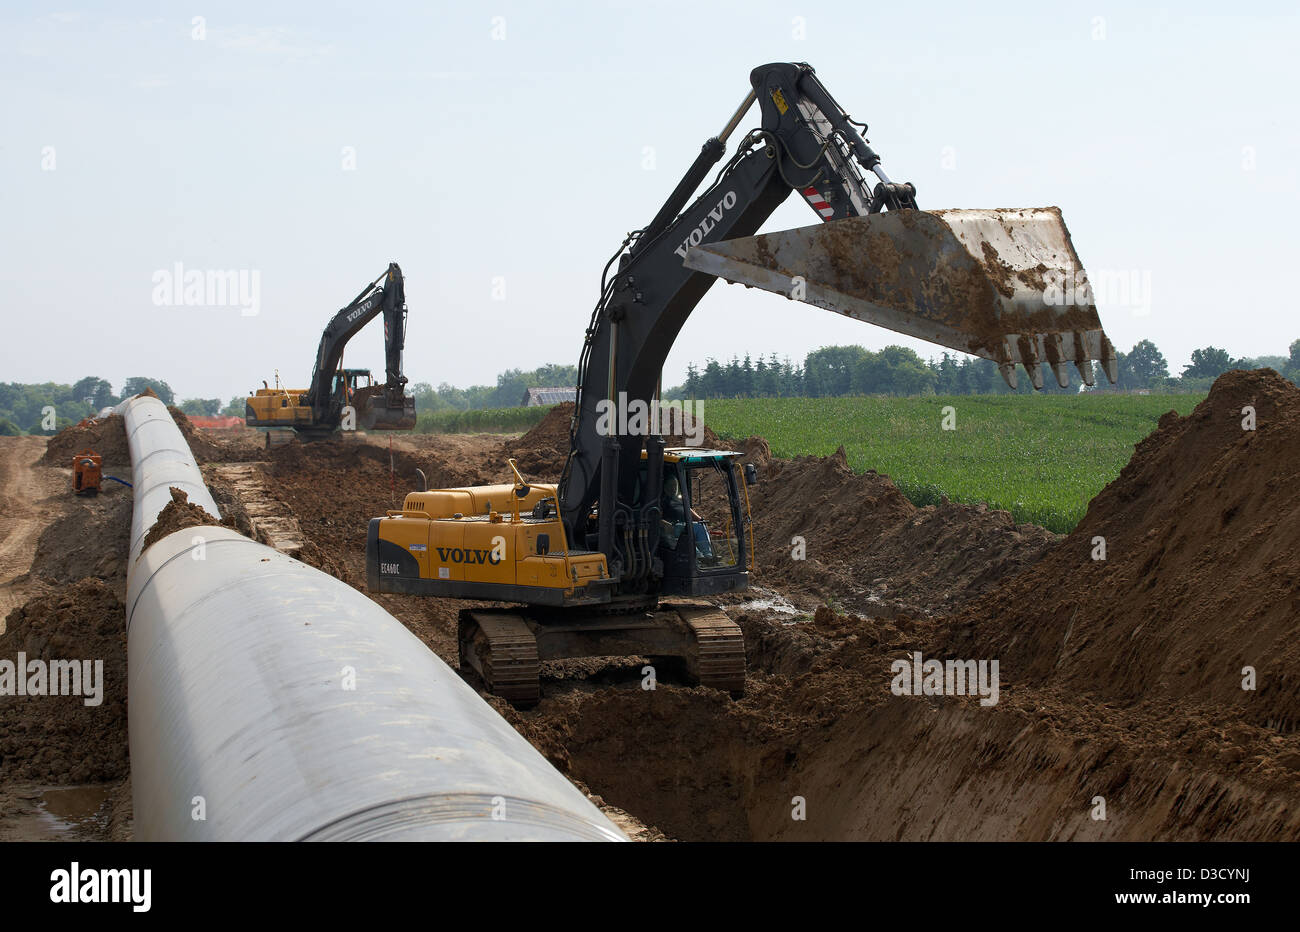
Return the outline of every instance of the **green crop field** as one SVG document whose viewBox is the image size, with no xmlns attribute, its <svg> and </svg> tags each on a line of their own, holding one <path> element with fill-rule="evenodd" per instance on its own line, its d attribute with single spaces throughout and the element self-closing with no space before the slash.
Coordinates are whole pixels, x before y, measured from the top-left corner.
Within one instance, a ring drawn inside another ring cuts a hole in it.
<svg viewBox="0 0 1300 932">
<path fill-rule="evenodd" d="M 1031 522 L 1062 533 L 1071 530 L 1085 514 L 1088 502 L 1115 477 L 1130 458 L 1135 444 L 1155 429 L 1159 416 L 1172 409 L 1185 416 L 1205 396 L 1201 394 L 1163 395 L 1032 395 L 735 399 L 702 401 L 704 420 L 719 436 L 736 443 L 753 434 L 767 439 L 775 456 L 830 455 L 841 443 L 855 472 L 870 469 L 889 475 L 908 498 L 918 505 L 937 504 L 942 496 L 957 502 L 980 503 L 1009 511 L 1018 523 Z M 942 430 L 944 406 L 955 408 L 955 430 Z"/>
<path fill-rule="evenodd" d="M 551 406 L 533 406 L 496 409 L 446 410 L 434 412 L 422 412 L 418 414 L 415 433 L 512 433 L 525 432 L 541 421 L 550 410 Z"/>
</svg>

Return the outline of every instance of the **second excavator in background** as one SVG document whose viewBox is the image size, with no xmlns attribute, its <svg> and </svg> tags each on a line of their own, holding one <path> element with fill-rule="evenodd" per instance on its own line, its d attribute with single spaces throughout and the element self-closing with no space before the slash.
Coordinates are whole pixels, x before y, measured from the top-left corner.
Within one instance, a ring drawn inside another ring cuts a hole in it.
<svg viewBox="0 0 1300 932">
<path fill-rule="evenodd" d="M 357 297 L 333 316 L 320 340 L 308 389 L 289 389 L 280 386 L 278 374 L 274 388 L 266 384 L 246 399 L 245 419 L 247 426 L 266 430 L 268 446 L 277 440 L 291 437 L 293 432 L 306 441 L 327 438 L 341 429 L 370 430 L 408 430 L 416 426 L 415 398 L 404 391 L 407 381 L 402 368 L 407 312 L 402 271 L 397 263 L 390 263 L 386 272 L 366 287 Z M 385 383 L 374 384 L 369 370 L 341 368 L 344 351 L 351 338 L 373 319 L 382 314 L 384 323 Z"/>
</svg>

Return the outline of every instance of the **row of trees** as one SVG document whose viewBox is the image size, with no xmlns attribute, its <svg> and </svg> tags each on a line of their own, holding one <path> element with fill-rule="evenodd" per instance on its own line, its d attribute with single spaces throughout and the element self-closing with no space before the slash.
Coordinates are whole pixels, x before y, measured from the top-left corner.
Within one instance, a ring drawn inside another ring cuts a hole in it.
<svg viewBox="0 0 1300 932">
<path fill-rule="evenodd" d="M 149 388 L 168 405 L 176 405 L 187 414 L 206 416 L 225 415 L 242 416 L 245 412 L 245 396 L 235 396 L 225 404 L 218 398 L 189 398 L 180 401 L 165 380 L 145 377 L 133 377 L 126 380 L 120 392 L 116 392 L 107 380 L 90 375 L 71 385 L 56 383 L 30 384 L 0 382 L 0 435 L 16 435 L 26 433 L 51 434 Z M 418 383 L 411 387 L 419 413 L 447 412 L 510 407 L 518 405 L 527 388 L 539 387 L 572 387 L 577 381 L 576 366 L 549 364 L 530 371 L 511 369 L 498 375 L 495 385 L 478 385 L 463 389 L 444 382 L 435 389 L 430 383 Z M 46 416 L 49 408 L 53 408 L 53 417 Z"/>
<path fill-rule="evenodd" d="M 511 369 L 499 374 L 495 385 L 478 385 L 462 389 L 443 382 L 435 389 L 429 382 L 414 383 L 412 390 L 418 412 L 462 411 L 513 407 L 518 405 L 527 389 L 546 387 L 574 387 L 577 381 L 577 367 L 572 365 L 549 364 L 530 371 Z"/>
<path fill-rule="evenodd" d="M 174 404 L 174 393 L 165 381 L 144 377 L 133 377 L 126 380 L 120 393 L 115 393 L 107 380 L 94 376 L 88 376 L 72 384 L 52 383 L 29 384 L 17 383 L 0 383 L 0 435 L 16 435 L 24 433 L 53 433 L 96 413 L 103 408 L 115 405 L 123 399 L 150 389 L 167 404 Z"/>
<path fill-rule="evenodd" d="M 734 357 L 725 364 L 711 357 L 702 366 L 688 365 L 686 382 L 664 394 L 671 398 L 781 397 L 824 397 L 850 395 L 991 394 L 1011 392 L 992 360 L 944 352 L 938 360 L 924 360 L 910 349 L 894 345 L 875 352 L 859 346 L 830 346 L 808 353 L 801 366 L 772 354 L 766 358 Z M 1225 350 L 1211 346 L 1195 350 L 1179 376 L 1171 376 L 1166 358 L 1151 340 L 1141 340 L 1127 352 L 1118 352 L 1118 381 L 1113 387 L 1099 371 L 1095 391 L 1203 391 L 1221 373 L 1234 369 L 1269 367 L 1294 380 L 1300 380 L 1300 339 L 1290 344 L 1289 355 L 1234 358 Z M 1071 371 L 1072 387 L 1061 390 L 1049 372 L 1045 372 L 1045 392 L 1077 392 L 1078 374 Z M 1017 392 L 1033 390 L 1021 372 Z"/>
<path fill-rule="evenodd" d="M 859 346 L 830 346 L 808 353 L 801 366 L 778 356 L 733 358 L 725 364 L 710 357 L 703 366 L 689 365 L 685 383 L 664 392 L 667 398 L 775 397 L 825 397 L 847 395 L 990 394 L 1010 392 L 992 360 L 944 352 L 938 360 L 925 360 L 908 348 L 893 345 L 876 352 Z M 173 390 L 163 379 L 129 377 L 117 393 L 106 379 L 90 375 L 71 385 L 0 383 L 0 435 L 54 432 L 149 388 L 168 405 L 177 403 Z M 1300 338 L 1289 345 L 1289 354 L 1234 359 L 1225 349 L 1209 346 L 1195 350 L 1179 375 L 1172 377 L 1165 357 L 1151 340 L 1138 341 L 1128 352 L 1118 352 L 1119 382 L 1113 387 L 1099 374 L 1095 391 L 1205 391 L 1217 376 L 1230 369 L 1270 367 L 1294 381 L 1300 381 Z M 528 387 L 573 387 L 578 375 L 573 365 L 549 364 L 530 371 L 511 369 L 498 375 L 495 385 L 478 385 L 462 389 L 443 382 L 435 388 L 425 381 L 411 386 L 419 413 L 466 411 L 517 406 Z M 245 396 L 235 396 L 223 407 L 219 399 L 188 398 L 178 404 L 187 414 L 243 416 Z M 1075 387 L 1060 389 L 1048 373 L 1045 392 L 1077 391 L 1077 381 Z M 1029 392 L 1028 379 L 1020 378 L 1018 391 Z"/>
</svg>

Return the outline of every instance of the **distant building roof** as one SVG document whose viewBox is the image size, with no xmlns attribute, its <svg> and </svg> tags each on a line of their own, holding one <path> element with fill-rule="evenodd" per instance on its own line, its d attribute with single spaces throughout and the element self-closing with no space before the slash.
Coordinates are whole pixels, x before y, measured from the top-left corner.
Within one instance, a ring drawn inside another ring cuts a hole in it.
<svg viewBox="0 0 1300 932">
<path fill-rule="evenodd" d="M 547 406 L 565 402 L 576 402 L 577 388 L 553 387 L 545 387 L 543 388 L 528 388 L 520 404 L 524 406 Z"/>
</svg>

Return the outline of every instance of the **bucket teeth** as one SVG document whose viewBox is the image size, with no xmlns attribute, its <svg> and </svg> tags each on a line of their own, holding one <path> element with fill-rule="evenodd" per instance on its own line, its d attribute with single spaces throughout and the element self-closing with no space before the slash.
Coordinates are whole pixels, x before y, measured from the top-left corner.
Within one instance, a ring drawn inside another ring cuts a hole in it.
<svg viewBox="0 0 1300 932">
<path fill-rule="evenodd" d="M 1101 350 L 1100 357 L 1101 363 L 1108 380 L 1113 384 L 1118 381 L 1118 359 L 1112 343 L 1103 333 L 1101 339 Z"/>
<path fill-rule="evenodd" d="M 685 250 L 684 265 L 733 282 L 767 290 L 946 347 L 995 361 L 1008 385 L 1016 387 L 1015 365 L 1022 364 L 1035 388 L 1043 387 L 1042 363 L 1048 364 L 1061 387 L 1069 387 L 1068 362 L 1075 362 L 1088 385 L 1093 383 L 1091 360 L 1097 360 L 1111 382 L 1117 378 L 1117 360 L 1087 289 L 1073 289 L 1068 304 L 1058 283 L 1081 280 L 1084 272 L 1057 208 L 987 210 L 895 211 L 838 220 L 810 227 L 702 244 Z"/>
<path fill-rule="evenodd" d="M 1044 353 L 1052 370 L 1059 387 L 1067 388 L 1070 383 L 1068 370 L 1064 353 L 1062 335 L 1058 333 L 1046 334 L 1043 340 Z"/>
</svg>

